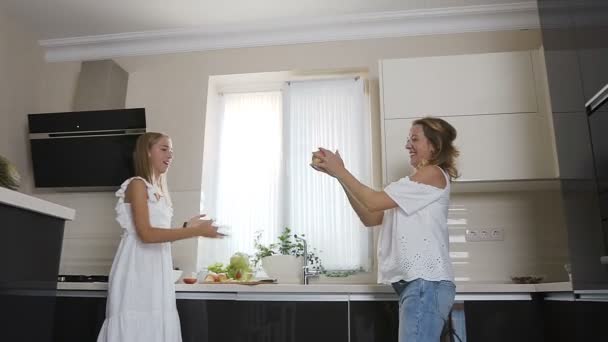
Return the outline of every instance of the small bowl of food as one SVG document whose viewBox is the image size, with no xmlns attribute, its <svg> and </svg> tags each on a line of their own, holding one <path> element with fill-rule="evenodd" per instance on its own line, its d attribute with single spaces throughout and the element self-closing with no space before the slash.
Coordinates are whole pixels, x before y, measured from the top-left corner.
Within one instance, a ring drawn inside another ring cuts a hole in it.
<svg viewBox="0 0 608 342">
<path fill-rule="evenodd" d="M 183 277 L 182 280 L 184 283 L 189 284 L 194 284 L 198 282 L 197 275 L 196 273 L 192 272 L 186 276 Z"/>
<path fill-rule="evenodd" d="M 185 277 L 181 280 L 185 283 L 188 284 L 193 284 L 197 283 L 197 278 L 195 277 Z"/>
</svg>

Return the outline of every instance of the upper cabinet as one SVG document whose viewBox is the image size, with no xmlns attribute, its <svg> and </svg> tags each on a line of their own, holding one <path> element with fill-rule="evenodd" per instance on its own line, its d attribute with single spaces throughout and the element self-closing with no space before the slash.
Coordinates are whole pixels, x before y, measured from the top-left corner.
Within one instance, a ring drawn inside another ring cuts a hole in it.
<svg viewBox="0 0 608 342">
<path fill-rule="evenodd" d="M 535 78 L 531 53 L 528 51 L 516 52 L 430 57 L 384 60 L 380 62 L 382 102 L 385 119 L 421 117 L 429 115 L 434 116 L 448 116 L 539 112 L 535 90 Z"/>
<path fill-rule="evenodd" d="M 461 175 L 459 181 L 497 181 L 512 180 L 553 179 L 558 177 L 552 123 L 548 113 L 546 96 L 547 90 L 546 76 L 539 51 L 519 51 L 513 52 L 401 59 L 380 61 L 384 185 L 399 179 L 413 172 L 405 146 L 411 124 L 417 118 L 428 116 L 441 117 L 453 125 L 459 134 L 454 144 L 462 151 L 457 163 Z"/>
</svg>

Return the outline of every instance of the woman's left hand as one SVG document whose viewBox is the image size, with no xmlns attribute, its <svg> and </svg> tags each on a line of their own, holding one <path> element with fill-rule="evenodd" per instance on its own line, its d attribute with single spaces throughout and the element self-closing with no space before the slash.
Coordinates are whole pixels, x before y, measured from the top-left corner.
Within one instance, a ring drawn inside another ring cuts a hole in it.
<svg viewBox="0 0 608 342">
<path fill-rule="evenodd" d="M 319 151 L 313 153 L 314 156 L 322 160 L 320 163 L 316 163 L 315 165 L 331 176 L 335 177 L 343 171 L 345 170 L 344 163 L 338 151 L 334 152 L 323 148 L 319 148 Z"/>
</svg>

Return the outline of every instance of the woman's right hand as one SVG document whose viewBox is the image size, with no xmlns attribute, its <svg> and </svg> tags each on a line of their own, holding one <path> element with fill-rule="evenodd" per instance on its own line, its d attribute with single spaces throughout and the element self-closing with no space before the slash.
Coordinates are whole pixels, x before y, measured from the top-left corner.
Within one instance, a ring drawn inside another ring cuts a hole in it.
<svg viewBox="0 0 608 342">
<path fill-rule="evenodd" d="M 206 215 L 201 215 L 201 216 L 193 218 L 189 221 L 187 226 L 192 228 L 196 230 L 196 235 L 209 238 L 221 238 L 225 236 L 225 235 L 218 232 L 218 227 L 213 225 L 214 220 L 208 219 L 202 219 Z"/>
<path fill-rule="evenodd" d="M 329 150 L 323 148 L 319 148 L 319 150 L 312 153 L 313 161 L 310 165 L 313 169 L 326 174 L 332 177 L 336 178 L 336 172 L 340 170 L 345 168 L 340 154 L 337 149 L 336 152 L 332 152 Z"/>
</svg>

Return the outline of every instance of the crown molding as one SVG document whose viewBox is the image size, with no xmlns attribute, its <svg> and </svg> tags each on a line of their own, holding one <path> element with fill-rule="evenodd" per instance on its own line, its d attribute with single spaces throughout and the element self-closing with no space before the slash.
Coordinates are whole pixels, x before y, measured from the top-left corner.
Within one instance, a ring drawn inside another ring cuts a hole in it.
<svg viewBox="0 0 608 342">
<path fill-rule="evenodd" d="M 457 7 L 372 13 L 329 17 L 320 17 L 313 20 L 284 20 L 251 24 L 137 32 L 43 40 L 38 42 L 45 50 L 45 59 L 50 62 L 94 60 L 118 57 L 216 50 L 231 48 L 240 48 L 367 39 L 473 32 L 518 30 L 525 29 L 536 29 L 540 27 L 536 1 L 509 4 Z"/>
</svg>

